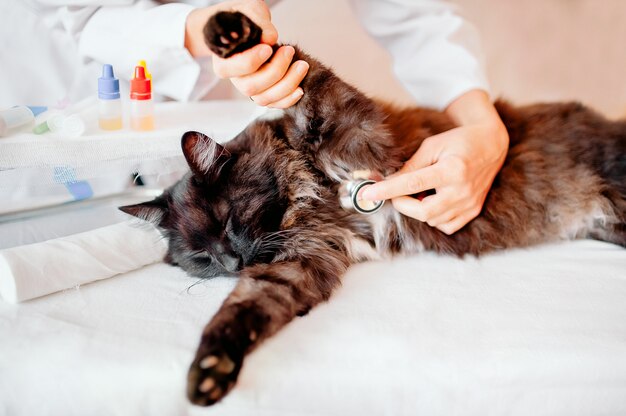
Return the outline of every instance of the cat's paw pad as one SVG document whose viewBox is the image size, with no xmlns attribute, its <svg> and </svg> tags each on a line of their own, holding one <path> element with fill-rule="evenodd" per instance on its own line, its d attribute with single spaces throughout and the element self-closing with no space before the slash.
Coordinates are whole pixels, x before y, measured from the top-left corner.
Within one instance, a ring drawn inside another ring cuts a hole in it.
<svg viewBox="0 0 626 416">
<path fill-rule="evenodd" d="M 222 58 L 227 58 L 235 54 L 246 50 L 260 43 L 262 31 L 261 28 L 245 15 L 239 12 L 219 12 L 211 17 L 204 28 L 205 42 L 212 51 Z"/>
<path fill-rule="evenodd" d="M 222 399 L 234 386 L 241 367 L 241 362 L 233 359 L 229 355 L 224 353 L 220 354 L 215 352 L 201 357 L 196 358 L 189 371 L 188 384 L 188 396 L 190 401 L 196 405 L 205 406 L 211 405 Z"/>
</svg>

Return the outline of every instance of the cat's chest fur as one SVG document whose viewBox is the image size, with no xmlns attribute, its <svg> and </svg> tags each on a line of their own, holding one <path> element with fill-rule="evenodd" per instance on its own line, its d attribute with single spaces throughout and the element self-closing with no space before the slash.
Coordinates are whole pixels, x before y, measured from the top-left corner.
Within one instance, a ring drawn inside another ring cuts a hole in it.
<svg viewBox="0 0 626 416">
<path fill-rule="evenodd" d="M 297 224 L 307 223 L 324 233 L 333 233 L 341 239 L 346 252 L 353 262 L 358 262 L 388 258 L 395 254 L 409 254 L 424 251 L 424 246 L 406 226 L 406 219 L 387 202 L 379 212 L 368 215 L 344 208 L 341 204 L 341 184 L 313 167 L 315 163 L 297 152 L 291 151 L 285 164 L 284 178 L 290 207 L 286 210 L 280 229 L 288 229 Z M 344 171 L 334 171 L 337 175 L 346 176 Z M 334 231 L 329 230 L 330 226 Z"/>
</svg>

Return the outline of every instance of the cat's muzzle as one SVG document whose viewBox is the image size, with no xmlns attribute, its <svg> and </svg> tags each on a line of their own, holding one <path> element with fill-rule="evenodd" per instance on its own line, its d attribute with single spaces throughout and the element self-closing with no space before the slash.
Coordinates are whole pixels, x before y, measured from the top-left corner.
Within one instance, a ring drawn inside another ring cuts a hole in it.
<svg viewBox="0 0 626 416">
<path fill-rule="evenodd" d="M 352 179 L 341 182 L 339 190 L 339 196 L 340 204 L 344 209 L 353 210 L 362 214 L 372 214 L 380 210 L 384 204 L 385 200 L 375 201 L 364 200 L 360 198 L 361 191 L 366 187 L 383 179 L 383 176 L 378 172 L 367 170 L 352 171 Z"/>
</svg>

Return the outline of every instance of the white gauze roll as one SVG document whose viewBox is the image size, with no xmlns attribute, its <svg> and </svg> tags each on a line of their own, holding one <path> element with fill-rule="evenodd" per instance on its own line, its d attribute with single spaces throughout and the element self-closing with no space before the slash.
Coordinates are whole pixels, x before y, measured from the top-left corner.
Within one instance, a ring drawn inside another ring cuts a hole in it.
<svg viewBox="0 0 626 416">
<path fill-rule="evenodd" d="M 166 252 L 167 244 L 157 229 L 149 224 L 139 224 L 135 221 L 128 221 L 82 233 L 38 243 L 0 250 L 0 294 L 6 301 L 14 303 L 38 297 L 133 270 L 162 260 Z"/>
</svg>

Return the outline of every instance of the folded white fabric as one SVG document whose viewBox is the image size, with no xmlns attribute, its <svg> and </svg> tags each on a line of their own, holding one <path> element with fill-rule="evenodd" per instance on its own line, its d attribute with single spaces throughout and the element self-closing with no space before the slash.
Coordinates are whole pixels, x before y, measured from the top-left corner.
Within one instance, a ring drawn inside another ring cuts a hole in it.
<svg viewBox="0 0 626 416">
<path fill-rule="evenodd" d="M 152 225 L 145 223 L 139 224 L 135 221 L 128 221 L 82 233 L 38 243 L 0 250 L 0 294 L 4 300 L 14 303 L 38 297 L 133 270 L 162 260 L 166 250 L 167 244 L 158 231 Z"/>
</svg>

